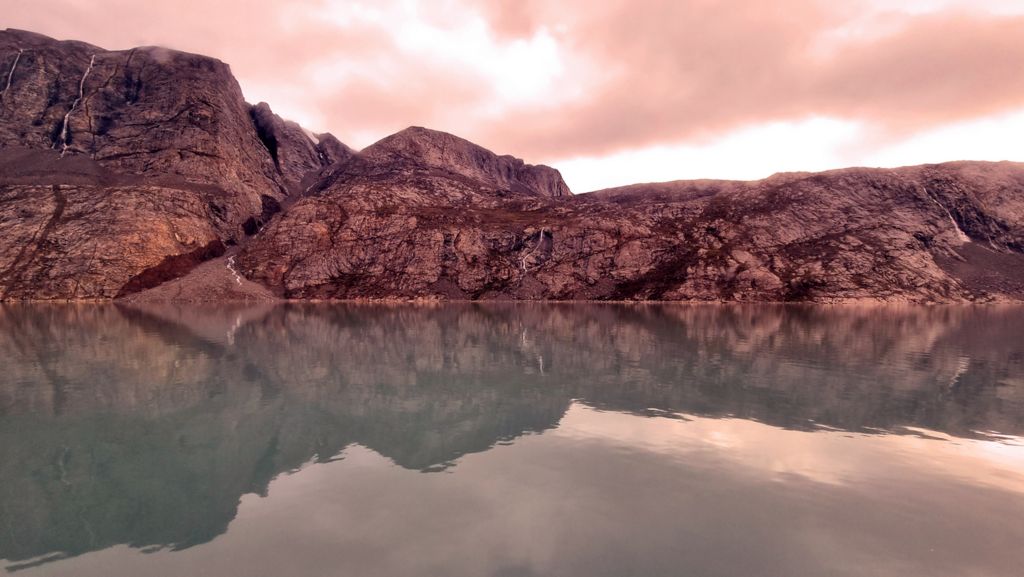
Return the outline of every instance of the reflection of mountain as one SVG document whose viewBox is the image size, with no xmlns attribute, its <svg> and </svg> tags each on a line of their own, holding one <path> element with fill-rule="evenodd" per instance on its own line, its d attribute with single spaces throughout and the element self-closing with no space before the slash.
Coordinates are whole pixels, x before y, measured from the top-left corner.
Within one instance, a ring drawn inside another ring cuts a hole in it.
<svg viewBox="0 0 1024 577">
<path fill-rule="evenodd" d="M 504 440 L 556 426 L 572 398 L 603 409 L 643 414 L 666 412 L 749 418 L 782 427 L 812 430 L 817 425 L 866 432 L 916 426 L 965 437 L 992 430 L 1019 436 L 1024 430 L 1024 343 L 1018 339 L 1024 308 L 723 307 L 503 304 L 438 306 L 292 305 L 251 309 L 137 309 L 88 305 L 0 308 L 0 353 L 5 370 L 0 382 L 0 558 L 24 560 L 59 551 L 71 555 L 119 544 L 183 547 L 208 540 L 226 530 L 243 493 L 264 491 L 272 478 L 312 460 L 329 460 L 352 442 L 365 445 L 406 468 L 430 470 Z"/>
</svg>

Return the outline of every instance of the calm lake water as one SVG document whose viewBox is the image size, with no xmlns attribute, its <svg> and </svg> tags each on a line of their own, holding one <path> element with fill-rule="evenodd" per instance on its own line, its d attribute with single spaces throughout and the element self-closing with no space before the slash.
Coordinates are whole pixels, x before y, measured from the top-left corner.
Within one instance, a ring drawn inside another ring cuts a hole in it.
<svg viewBox="0 0 1024 577">
<path fill-rule="evenodd" d="M 439 306 L 285 305 L 256 308 L 127 308 L 110 305 L 5 306 L 0 314 L 0 573 L 29 576 L 684 576 L 1024 576 L 1024 307 L 886 307 L 456 304 Z"/>
</svg>

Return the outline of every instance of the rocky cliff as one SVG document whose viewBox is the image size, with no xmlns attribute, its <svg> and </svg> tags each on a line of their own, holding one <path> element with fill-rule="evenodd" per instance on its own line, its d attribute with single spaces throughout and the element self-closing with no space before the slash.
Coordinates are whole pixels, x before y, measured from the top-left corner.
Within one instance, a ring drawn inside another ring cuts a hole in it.
<svg viewBox="0 0 1024 577">
<path fill-rule="evenodd" d="M 339 154 L 334 137 L 319 140 L 330 144 L 324 147 L 272 113 L 267 105 L 249 106 L 226 64 L 211 58 L 152 47 L 110 52 L 81 42 L 61 42 L 28 32 L 0 30 L 0 242 L 0 299 L 110 298 L 141 290 L 183 274 L 254 233 L 291 196 L 297 193 L 305 173 L 317 173 Z"/>
<path fill-rule="evenodd" d="M 889 170 L 850 169 L 817 174 L 782 174 L 757 182 L 698 181 L 639 185 L 573 196 L 556 170 L 492 152 L 448 134 L 412 126 L 356 153 L 329 134 L 315 135 L 273 113 L 268 104 L 247 105 L 227 65 L 213 59 L 157 48 L 110 52 L 79 42 L 60 42 L 26 32 L 0 31 L 0 299 L 135 298 L 139 299 L 332 298 L 546 299 L 846 302 L 864 300 L 948 302 L 1024 299 L 1024 165 L 1013 163 L 954 163 Z"/>
<path fill-rule="evenodd" d="M 253 240 L 240 255 L 245 275 L 290 298 L 385 298 L 667 300 L 730 301 L 841 301 L 874 300 L 930 302 L 1012 299 L 1024 297 L 1024 165 L 1005 163 L 959 163 L 892 170 L 851 169 L 819 174 L 780 175 L 758 182 L 682 182 L 603 191 L 566 198 L 512 194 L 481 179 L 466 181 L 463 175 L 436 172 L 426 163 L 385 181 L 357 172 L 345 174 L 297 203 Z"/>
</svg>

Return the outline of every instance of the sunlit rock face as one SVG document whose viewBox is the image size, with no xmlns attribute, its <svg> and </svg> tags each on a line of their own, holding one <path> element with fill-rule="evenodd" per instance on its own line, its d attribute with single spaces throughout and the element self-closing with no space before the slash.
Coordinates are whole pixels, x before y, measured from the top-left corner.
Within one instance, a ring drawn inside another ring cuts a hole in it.
<svg viewBox="0 0 1024 577">
<path fill-rule="evenodd" d="M 686 182 L 636 186 L 565 198 L 516 193 L 496 187 L 494 179 L 439 170 L 434 155 L 425 160 L 406 154 L 388 170 L 354 165 L 325 180 L 318 189 L 277 220 L 240 255 L 246 274 L 289 298 L 398 298 L 742 301 L 888 301 L 943 302 L 1013 299 L 1024 297 L 1024 227 L 1024 165 L 1005 163 L 962 163 L 895 170 L 852 169 L 819 174 L 779 175 L 760 182 Z M 403 134 L 401 151 L 434 149 L 431 144 L 412 145 L 410 139 L 433 140 L 432 132 Z"/>
<path fill-rule="evenodd" d="M 501 155 L 447 133 L 412 126 L 356 153 L 329 134 L 313 134 L 275 115 L 268 104 L 247 105 L 227 65 L 214 59 L 157 48 L 109 51 L 79 42 L 62 42 L 26 32 L 0 31 L 0 250 L 0 300 L 128 297 L 173 281 L 179 284 L 151 295 L 152 300 L 226 300 L 246 298 L 361 299 L 788 301 L 982 302 L 1024 299 L 1024 165 L 1012 163 L 956 163 L 889 170 L 852 169 L 816 174 L 782 174 L 757 182 L 695 181 L 632 186 L 573 196 L 556 169 Z M 189 273 L 213 258 L 220 275 Z M 256 285 L 231 281 L 237 272 Z"/>
</svg>

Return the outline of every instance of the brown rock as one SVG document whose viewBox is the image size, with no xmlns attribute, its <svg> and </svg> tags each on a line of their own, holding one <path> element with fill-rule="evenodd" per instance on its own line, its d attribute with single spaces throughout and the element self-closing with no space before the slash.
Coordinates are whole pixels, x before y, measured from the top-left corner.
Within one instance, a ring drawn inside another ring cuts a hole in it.
<svg viewBox="0 0 1024 577">
<path fill-rule="evenodd" d="M 327 164 L 327 156 L 296 125 L 281 120 L 265 106 L 248 106 L 227 65 L 212 58 L 153 47 L 111 52 L 80 42 L 62 42 L 24 31 L 0 31 L 0 225 L 0 299 L 107 298 L 132 292 L 186 274 L 190 269 L 259 230 L 298 188 L 307 171 L 314 176 Z M 344 146 L 332 141 L 331 155 Z"/>
<path fill-rule="evenodd" d="M 267 104 L 248 105 L 224 62 L 156 47 L 110 52 L 79 42 L 59 42 L 33 33 L 0 31 L 0 272 L 1 299 L 131 298 L 269 298 L 269 292 L 288 298 L 456 299 L 549 299 L 844 302 L 864 300 L 946 302 L 1024 299 L 1024 165 L 1012 163 L 954 163 L 887 170 L 851 169 L 815 174 L 780 174 L 758 182 L 698 181 L 638 185 L 573 196 L 556 170 L 495 153 L 450 134 L 412 126 L 356 153 L 329 134 L 314 135 L 274 114 Z M 231 285 L 224 250 L 248 282 L 241 290 Z"/>
<path fill-rule="evenodd" d="M 361 152 L 361 156 L 372 163 L 389 167 L 412 166 L 419 169 L 433 169 L 464 177 L 491 187 L 517 193 L 555 198 L 566 197 L 572 195 L 557 170 L 544 166 L 526 165 L 522 160 L 508 155 L 499 156 L 477 145 L 453 135 L 420 127 L 409 127 L 370 146 Z"/>
<path fill-rule="evenodd" d="M 496 180 L 471 173 L 434 170 L 436 156 L 410 169 L 411 155 L 399 157 L 362 153 L 360 157 L 375 168 L 338 174 L 313 196 L 300 201 L 243 250 L 239 257 L 246 274 L 290 298 L 385 298 L 548 299 L 846 302 L 864 300 L 936 302 L 1022 298 L 1024 289 L 1011 272 L 1020 266 L 1020 214 L 1024 213 L 1024 166 L 1011 163 L 958 163 L 893 170 L 850 169 L 818 174 L 787 174 L 752 183 L 703 181 L 627 187 L 563 199 L 521 195 L 495 187 Z M 949 264 L 973 261 L 993 278 L 960 272 Z M 403 143 L 399 150 L 422 150 L 421 144 Z"/>
</svg>

